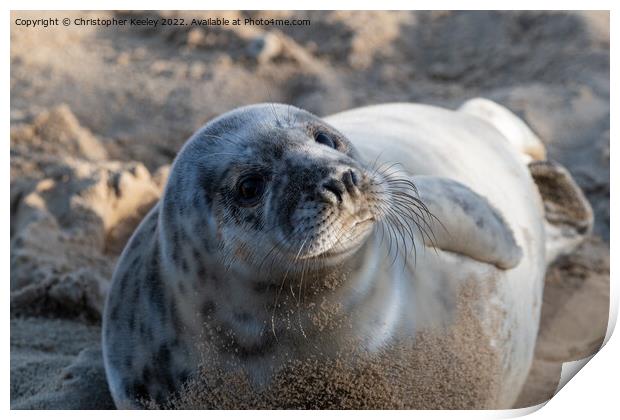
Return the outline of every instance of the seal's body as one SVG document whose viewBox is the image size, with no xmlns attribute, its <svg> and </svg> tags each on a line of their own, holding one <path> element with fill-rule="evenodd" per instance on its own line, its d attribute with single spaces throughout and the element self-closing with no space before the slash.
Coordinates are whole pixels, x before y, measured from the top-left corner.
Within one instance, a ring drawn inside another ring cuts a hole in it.
<svg viewBox="0 0 620 420">
<path fill-rule="evenodd" d="M 412 104 L 392 104 L 356 109 L 322 119 L 290 106 L 271 104 L 239 108 L 207 124 L 190 139 L 176 158 L 163 197 L 135 232 L 120 258 L 104 314 L 103 349 L 109 385 L 117 407 L 134 407 L 151 398 L 162 403 L 206 364 L 214 372 L 244 371 L 255 388 L 266 389 L 285 363 L 317 355 L 327 360 L 343 353 L 377 355 L 396 343 L 410 342 L 418 358 L 432 353 L 435 366 L 427 366 L 429 371 L 448 372 L 453 369 L 487 370 L 489 379 L 459 383 L 438 375 L 410 388 L 413 395 L 434 389 L 429 380 L 449 381 L 440 386 L 464 407 L 503 408 L 512 406 L 527 375 L 537 334 L 547 247 L 556 254 L 572 245 L 591 227 L 591 212 L 570 177 L 555 166 L 538 163 L 536 174 L 527 167 L 545 155 L 543 146 L 520 120 L 498 105 L 475 99 L 457 111 Z M 548 243 L 549 213 L 552 209 L 537 187 L 540 178 L 548 182 L 559 172 L 578 217 L 555 217 L 553 246 Z M 424 346 L 421 334 L 460 336 L 459 342 L 443 342 L 442 348 Z M 468 366 L 455 367 L 453 359 L 461 354 Z M 424 378 L 423 372 L 408 372 L 406 376 Z M 480 392 L 464 389 L 479 386 Z"/>
</svg>

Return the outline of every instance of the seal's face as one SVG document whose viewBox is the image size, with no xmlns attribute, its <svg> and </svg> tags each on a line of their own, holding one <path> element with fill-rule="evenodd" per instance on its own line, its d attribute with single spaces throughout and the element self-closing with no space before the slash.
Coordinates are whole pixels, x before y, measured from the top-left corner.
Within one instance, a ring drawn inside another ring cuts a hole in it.
<svg viewBox="0 0 620 420">
<path fill-rule="evenodd" d="M 284 252 L 292 253 L 296 258 L 303 259 L 320 257 L 324 260 L 356 249 L 367 235 L 375 219 L 373 211 L 373 193 L 375 185 L 370 175 L 356 158 L 354 149 L 347 139 L 321 121 L 317 119 L 306 122 L 298 133 L 289 136 L 289 142 L 280 160 L 274 162 L 274 177 L 264 198 L 263 206 L 268 209 L 269 217 L 265 219 L 266 225 L 275 230 L 272 238 Z"/>
<path fill-rule="evenodd" d="M 169 187 L 176 181 L 189 192 L 195 190 L 188 185 L 196 183 L 205 196 L 200 198 L 188 193 L 185 202 L 192 207 L 207 205 L 203 212 L 198 212 L 203 220 L 194 222 L 194 229 L 209 225 L 216 231 L 204 234 L 213 237 L 220 259 L 238 266 L 240 261 L 253 270 L 276 270 L 283 267 L 280 261 L 305 261 L 307 266 L 314 263 L 331 264 L 338 262 L 361 246 L 373 227 L 379 211 L 377 196 L 381 191 L 381 182 L 358 160 L 356 150 L 344 136 L 315 116 L 299 109 L 278 105 L 264 105 L 245 108 L 223 116 L 209 124 L 190 141 L 177 160 L 188 165 L 189 156 L 196 168 L 194 179 L 170 180 Z"/>
</svg>

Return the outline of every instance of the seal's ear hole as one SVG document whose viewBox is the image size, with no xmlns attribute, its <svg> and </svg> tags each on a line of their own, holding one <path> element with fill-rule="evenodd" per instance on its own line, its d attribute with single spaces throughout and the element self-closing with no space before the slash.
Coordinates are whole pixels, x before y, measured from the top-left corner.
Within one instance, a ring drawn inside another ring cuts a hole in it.
<svg viewBox="0 0 620 420">
<path fill-rule="evenodd" d="M 547 262 L 552 262 L 557 256 L 571 252 L 592 230 L 594 219 L 592 209 L 582 191 L 565 168 L 556 162 L 546 160 L 544 161 L 532 161 L 528 166 L 533 179 L 538 188 L 544 205 L 546 222 L 545 227 L 547 239 Z"/>
</svg>

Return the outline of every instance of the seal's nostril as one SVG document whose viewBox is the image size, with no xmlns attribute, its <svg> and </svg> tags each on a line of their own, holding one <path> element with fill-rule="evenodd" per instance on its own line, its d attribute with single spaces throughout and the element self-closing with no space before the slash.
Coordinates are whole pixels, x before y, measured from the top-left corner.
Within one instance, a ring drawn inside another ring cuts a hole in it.
<svg viewBox="0 0 620 420">
<path fill-rule="evenodd" d="M 354 171 L 350 169 L 346 171 L 345 171 L 342 176 L 342 180 L 348 192 L 352 195 L 356 195 L 357 191 L 358 182 L 358 178 Z"/>
<path fill-rule="evenodd" d="M 342 202 L 342 197 L 345 192 L 345 188 L 342 182 L 338 181 L 335 179 L 331 179 L 329 180 L 323 184 L 323 188 L 328 191 L 334 194 L 339 202 Z"/>
<path fill-rule="evenodd" d="M 353 185 L 358 186 L 359 186 L 358 182 L 359 184 L 358 178 L 355 172 L 351 169 L 348 171 L 350 174 Z"/>
</svg>

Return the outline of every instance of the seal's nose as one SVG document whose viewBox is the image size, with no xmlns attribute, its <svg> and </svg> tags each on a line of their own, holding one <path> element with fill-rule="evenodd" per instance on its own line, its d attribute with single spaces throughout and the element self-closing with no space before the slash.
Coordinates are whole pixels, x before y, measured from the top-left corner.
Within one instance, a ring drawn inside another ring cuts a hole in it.
<svg viewBox="0 0 620 420">
<path fill-rule="evenodd" d="M 322 183 L 319 189 L 319 196 L 325 201 L 334 204 L 341 203 L 347 194 L 352 198 L 357 197 L 359 193 L 358 185 L 359 183 L 359 175 L 352 169 L 347 169 L 341 173 L 339 177 L 332 177 Z"/>
<path fill-rule="evenodd" d="M 342 175 L 342 181 L 349 194 L 352 196 L 357 196 L 359 192 L 358 188 L 359 184 L 359 177 L 353 169 L 347 169 Z"/>
</svg>

